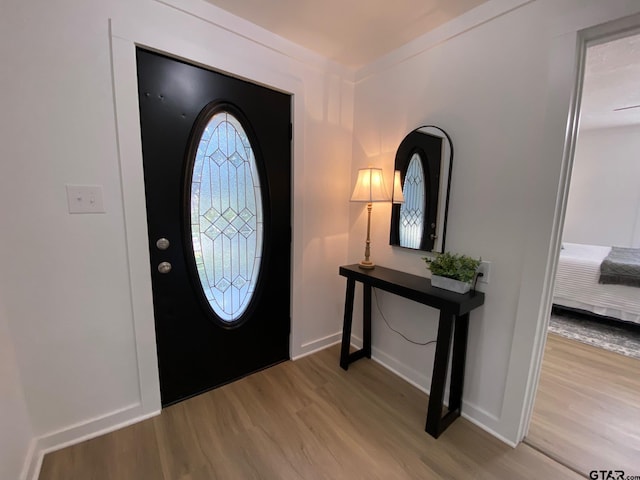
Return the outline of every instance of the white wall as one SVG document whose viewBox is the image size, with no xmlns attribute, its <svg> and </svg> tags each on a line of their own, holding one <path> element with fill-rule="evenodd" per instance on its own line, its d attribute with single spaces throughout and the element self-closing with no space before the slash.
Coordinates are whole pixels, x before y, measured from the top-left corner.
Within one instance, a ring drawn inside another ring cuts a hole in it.
<svg viewBox="0 0 640 480">
<path fill-rule="evenodd" d="M 640 125 L 633 126 L 583 130 L 579 133 L 573 168 L 563 235 L 563 239 L 568 242 L 608 246 L 639 247 L 640 243 L 640 144 Z"/>
<path fill-rule="evenodd" d="M 32 437 L 32 432 L 14 353 L 13 347 L 5 313 L 2 304 L 0 304 L 0 435 L 0 479 L 18 479 L 21 473 L 24 460 L 27 456 Z"/>
<path fill-rule="evenodd" d="M 569 109 L 577 30 L 639 10 L 638 5 L 623 1 L 541 0 L 526 4 L 490 21 L 483 21 L 481 11 L 490 16 L 490 9 L 500 2 L 490 2 L 458 21 L 457 30 L 449 25 L 373 63 L 357 73 L 355 112 L 353 175 L 357 168 L 369 164 L 384 167 L 390 179 L 396 146 L 411 129 L 424 124 L 438 124 L 450 134 L 455 149 L 446 250 L 479 256 L 492 262 L 491 284 L 486 287 L 486 304 L 471 314 L 469 343 L 463 414 L 512 443 L 522 439 L 521 419 L 529 375 L 537 368 L 531 361 L 541 318 L 540 307 L 544 300 L 545 277 L 554 224 L 554 212 L 561 171 L 566 120 Z M 422 387 L 428 389 L 433 362 L 433 346 L 421 347 L 409 344 L 386 328 L 374 307 L 373 355 Z M 383 313 L 393 324 L 416 340 L 435 339 L 437 311 L 380 293 Z M 372 236 L 373 259 L 376 263 L 427 276 L 421 254 L 388 246 L 389 207 L 375 205 Z M 365 219 L 362 207 L 352 206 L 349 245 L 349 261 L 358 261 L 362 254 Z"/>
<path fill-rule="evenodd" d="M 472 315 L 464 412 L 510 442 L 516 440 L 532 354 L 551 234 L 569 100 L 557 92 L 556 66 L 563 75 L 574 59 L 570 44 L 578 29 L 638 10 L 637 1 L 540 0 L 488 21 L 517 0 L 495 0 L 472 13 L 474 29 L 461 20 L 362 69 L 354 86 L 350 72 L 198 0 L 67 0 L 56 2 L 5 0 L 2 4 L 0 38 L 4 114 L 0 118 L 0 213 L 3 235 L 0 253 L 0 287 L 27 408 L 38 449 L 52 448 L 155 413 L 158 399 L 153 348 L 151 306 L 144 222 L 144 206 L 135 100 L 134 42 L 143 44 L 294 93 L 294 208 L 292 356 L 301 355 L 339 339 L 345 281 L 337 276 L 337 265 L 362 258 L 365 216 L 362 207 L 347 204 L 352 177 L 357 168 L 369 163 L 383 166 L 390 180 L 395 149 L 406 132 L 428 120 L 449 131 L 455 145 L 448 248 L 493 260 L 492 284 L 487 287 L 487 304 Z M 384 330 L 376 317 L 374 332 L 375 355 L 424 387 L 429 382 L 433 350 L 410 347 Z M 419 255 L 388 247 L 389 205 L 375 205 L 373 223 L 373 260 L 414 273 L 426 273 Z M 390 321 L 413 337 L 433 337 L 436 317 L 431 310 L 382 294 L 380 303 Z M 64 183 L 103 184 L 107 214 L 68 216 Z"/>
<path fill-rule="evenodd" d="M 18 479 L 22 475 L 25 459 L 29 458 L 30 447 L 34 436 L 27 408 L 22 381 L 16 358 L 14 342 L 9 326 L 9 318 L 4 299 L 10 293 L 0 286 L 0 479 Z M 9 69 L 5 62 L 10 53 L 9 37 L 4 37 L 10 28 L 9 5 L 3 1 L 0 5 L 0 74 L 0 83 L 3 87 L 2 103 L 6 104 L 9 96 L 8 83 Z M 10 163 L 11 157 L 4 155 L 2 144 L 7 144 L 9 137 L 4 136 L 11 121 L 0 115 L 0 173 L 0 199 L 5 204 L 2 192 L 5 183 L 4 166 Z M 0 251 L 15 248 L 13 244 L 7 241 L 8 216 L 5 212 L 4 208 L 0 207 L 0 215 L 2 236 L 0 242 Z M 4 278 L 6 270 L 3 266 L 0 270 L 0 278 Z"/>
<path fill-rule="evenodd" d="M 335 340 L 341 323 L 342 285 L 338 280 L 337 266 L 345 262 L 348 230 L 348 188 L 352 139 L 353 73 L 200 1 L 181 1 L 181 7 L 198 13 L 191 16 L 168 4 L 149 0 L 67 0 L 59 2 L 9 0 L 2 2 L 2 50 L 3 114 L 0 118 L 0 213 L 3 236 L 0 252 L 0 286 L 34 436 L 39 438 L 38 448 L 46 450 L 157 412 L 158 400 L 153 331 L 145 226 L 135 222 L 144 210 L 143 185 L 135 173 L 140 171 L 139 135 L 136 122 L 135 71 L 130 69 L 134 42 L 145 44 L 294 94 L 294 170 L 293 321 L 291 353 L 299 356 Z M 103 184 L 106 215 L 68 215 L 64 184 Z"/>
</svg>

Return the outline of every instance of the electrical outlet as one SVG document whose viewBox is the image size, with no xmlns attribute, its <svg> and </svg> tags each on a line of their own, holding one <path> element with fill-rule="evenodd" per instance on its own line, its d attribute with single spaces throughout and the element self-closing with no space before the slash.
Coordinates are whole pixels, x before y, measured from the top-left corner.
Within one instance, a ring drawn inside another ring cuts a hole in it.
<svg viewBox="0 0 640 480">
<path fill-rule="evenodd" d="M 66 185 L 67 196 L 69 213 L 105 213 L 104 207 L 102 186 L 98 185 L 88 186 L 90 185 Z"/>
<path fill-rule="evenodd" d="M 482 261 L 478 269 L 478 273 L 479 271 L 483 275 L 478 277 L 478 283 L 488 284 L 490 283 L 491 271 L 491 262 L 489 261 Z"/>
</svg>

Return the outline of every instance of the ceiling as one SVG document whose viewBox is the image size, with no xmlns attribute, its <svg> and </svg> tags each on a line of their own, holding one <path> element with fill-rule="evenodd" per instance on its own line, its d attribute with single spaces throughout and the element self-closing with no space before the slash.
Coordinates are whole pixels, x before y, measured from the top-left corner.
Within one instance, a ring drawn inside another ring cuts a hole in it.
<svg viewBox="0 0 640 480">
<path fill-rule="evenodd" d="M 208 2 L 264 28 L 276 34 L 346 66 L 355 67 L 364 65 L 487 1 L 483 0 L 277 0 L 207 0 Z"/>
<path fill-rule="evenodd" d="M 362 66 L 482 4 L 488 0 L 245 0 L 206 0 L 210 3 L 325 57 L 350 67 Z M 589 47 L 587 53 L 581 110 L 581 129 L 640 124 L 640 108 L 625 108 L 640 105 L 640 34 Z"/>
<path fill-rule="evenodd" d="M 635 124 L 640 124 L 640 35 L 633 35 L 587 48 L 587 52 L 581 109 L 580 128 L 585 129 L 612 127 Z"/>
</svg>

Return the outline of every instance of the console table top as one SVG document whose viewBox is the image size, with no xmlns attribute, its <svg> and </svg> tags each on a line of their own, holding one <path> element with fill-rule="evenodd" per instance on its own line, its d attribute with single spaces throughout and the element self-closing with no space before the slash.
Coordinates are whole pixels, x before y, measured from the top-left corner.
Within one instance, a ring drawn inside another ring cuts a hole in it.
<svg viewBox="0 0 640 480">
<path fill-rule="evenodd" d="M 340 275 L 371 286 L 456 315 L 462 315 L 482 305 L 485 297 L 483 292 L 471 291 L 465 294 L 460 294 L 432 286 L 429 278 L 415 275 L 377 265 L 373 270 L 362 269 L 356 264 L 340 266 L 339 271 Z"/>
</svg>

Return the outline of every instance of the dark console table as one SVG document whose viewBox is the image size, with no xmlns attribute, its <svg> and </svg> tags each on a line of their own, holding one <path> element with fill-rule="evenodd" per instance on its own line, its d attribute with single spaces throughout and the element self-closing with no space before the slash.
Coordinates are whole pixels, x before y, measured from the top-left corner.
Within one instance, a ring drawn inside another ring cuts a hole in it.
<svg viewBox="0 0 640 480">
<path fill-rule="evenodd" d="M 484 303 L 484 293 L 472 291 L 466 294 L 459 294 L 431 286 L 430 279 L 378 266 L 371 270 L 362 270 L 355 264 L 339 267 L 339 273 L 347 279 L 344 319 L 340 361 L 340 366 L 347 371 L 350 363 L 364 357 L 371 358 L 371 292 L 374 287 L 435 308 L 440 312 L 435 355 L 425 431 L 436 438 L 460 415 L 463 387 L 468 332 L 469 312 Z M 356 280 L 363 284 L 363 349 L 350 353 L 351 334 L 355 285 Z M 452 359 L 448 412 L 443 416 L 444 390 L 451 349 Z"/>
</svg>

